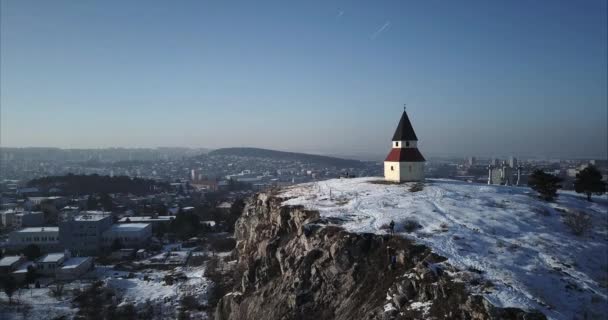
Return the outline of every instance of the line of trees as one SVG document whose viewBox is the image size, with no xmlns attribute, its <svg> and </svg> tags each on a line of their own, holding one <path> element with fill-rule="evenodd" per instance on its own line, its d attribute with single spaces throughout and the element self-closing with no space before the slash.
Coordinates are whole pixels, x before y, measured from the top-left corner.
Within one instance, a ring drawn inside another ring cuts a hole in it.
<svg viewBox="0 0 608 320">
<path fill-rule="evenodd" d="M 602 181 L 602 176 L 599 170 L 593 166 L 588 166 L 577 174 L 574 184 L 576 193 L 581 193 L 586 195 L 588 201 L 592 201 L 592 195 L 601 195 L 606 193 L 606 182 Z M 546 173 L 542 169 L 537 169 L 529 176 L 528 185 L 534 190 L 539 193 L 539 195 L 543 200 L 552 201 L 557 197 L 557 191 L 562 187 L 561 182 L 564 180 L 554 175 Z"/>
<path fill-rule="evenodd" d="M 165 182 L 160 182 L 148 179 L 137 178 L 133 178 L 126 176 L 118 176 L 114 177 L 95 174 L 87 175 L 79 175 L 69 174 L 62 176 L 48 176 L 32 180 L 28 182 L 28 187 L 36 187 L 46 189 L 56 187 L 62 189 L 64 193 L 72 195 L 73 194 L 82 195 L 100 193 L 98 194 L 109 193 L 130 193 L 138 195 L 148 194 L 160 190 L 170 190 L 169 184 Z"/>
</svg>

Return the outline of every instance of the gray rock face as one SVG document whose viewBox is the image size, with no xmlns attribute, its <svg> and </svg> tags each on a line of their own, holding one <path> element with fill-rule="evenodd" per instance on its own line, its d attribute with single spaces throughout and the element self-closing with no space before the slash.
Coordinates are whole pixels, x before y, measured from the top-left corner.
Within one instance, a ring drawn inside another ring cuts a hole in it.
<svg viewBox="0 0 608 320">
<path fill-rule="evenodd" d="M 403 238 L 384 235 L 349 233 L 321 219 L 318 212 L 298 207 L 280 206 L 283 200 L 270 194 L 260 194 L 250 200 L 236 226 L 235 235 L 237 242 L 239 286 L 220 300 L 215 313 L 215 320 L 260 319 L 494 319 L 546 319 L 541 313 L 509 308 L 496 308 L 480 296 L 469 293 L 465 281 L 449 276 L 459 272 L 428 248 Z"/>
</svg>

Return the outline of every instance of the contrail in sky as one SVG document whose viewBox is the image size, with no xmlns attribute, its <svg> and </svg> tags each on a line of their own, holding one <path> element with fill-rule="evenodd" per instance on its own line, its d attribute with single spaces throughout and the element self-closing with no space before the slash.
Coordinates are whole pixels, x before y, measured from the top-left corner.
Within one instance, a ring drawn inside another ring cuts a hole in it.
<svg viewBox="0 0 608 320">
<path fill-rule="evenodd" d="M 371 36 L 370 38 L 373 39 L 375 39 L 378 35 L 387 30 L 390 26 L 390 21 L 386 21 L 383 25 L 378 28 Z"/>
</svg>

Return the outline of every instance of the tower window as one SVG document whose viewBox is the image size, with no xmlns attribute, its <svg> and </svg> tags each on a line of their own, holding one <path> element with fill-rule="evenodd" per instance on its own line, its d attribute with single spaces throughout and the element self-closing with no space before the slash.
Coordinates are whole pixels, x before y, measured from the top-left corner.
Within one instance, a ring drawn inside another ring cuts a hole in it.
<svg viewBox="0 0 608 320">
<path fill-rule="evenodd" d="M 406 141 L 406 147 L 409 147 L 410 146 L 410 142 L 408 141 Z"/>
<path fill-rule="evenodd" d="M 394 167 L 392 166 L 390 167 L 391 171 L 394 171 Z"/>
<path fill-rule="evenodd" d="M 399 142 L 395 142 L 395 146 L 398 147 L 399 146 Z"/>
</svg>

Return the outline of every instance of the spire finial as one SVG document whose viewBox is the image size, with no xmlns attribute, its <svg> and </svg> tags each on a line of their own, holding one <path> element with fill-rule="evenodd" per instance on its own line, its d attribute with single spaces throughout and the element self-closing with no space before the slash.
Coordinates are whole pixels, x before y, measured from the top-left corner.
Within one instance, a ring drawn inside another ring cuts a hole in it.
<svg viewBox="0 0 608 320">
<path fill-rule="evenodd" d="M 404 104 L 403 107 L 404 113 L 406 110 L 406 104 Z"/>
</svg>

